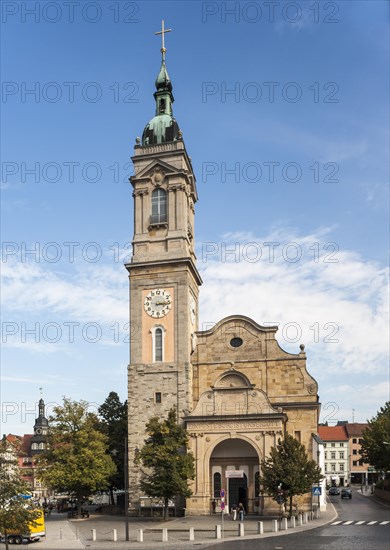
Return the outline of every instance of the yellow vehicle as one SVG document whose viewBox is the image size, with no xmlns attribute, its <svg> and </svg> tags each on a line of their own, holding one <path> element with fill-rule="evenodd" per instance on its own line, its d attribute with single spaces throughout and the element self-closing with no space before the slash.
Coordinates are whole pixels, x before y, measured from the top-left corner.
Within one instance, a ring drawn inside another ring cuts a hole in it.
<svg viewBox="0 0 390 550">
<path fill-rule="evenodd" d="M 39 510 L 39 515 L 29 526 L 28 532 L 24 533 L 20 533 L 13 531 L 7 533 L 8 543 L 11 544 L 22 544 L 25 539 L 29 542 L 35 542 L 39 540 L 46 535 L 45 528 L 44 515 L 43 510 Z"/>
</svg>

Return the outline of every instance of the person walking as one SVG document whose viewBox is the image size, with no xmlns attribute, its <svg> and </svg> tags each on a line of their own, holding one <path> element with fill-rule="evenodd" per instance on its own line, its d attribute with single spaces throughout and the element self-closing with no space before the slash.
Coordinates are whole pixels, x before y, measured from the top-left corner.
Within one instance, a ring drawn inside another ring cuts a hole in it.
<svg viewBox="0 0 390 550">
<path fill-rule="evenodd" d="M 232 516 L 232 520 L 234 520 L 234 522 L 237 518 L 237 507 L 236 503 L 233 503 L 231 510 Z"/>
<path fill-rule="evenodd" d="M 216 512 L 216 507 L 217 503 L 216 502 L 214 498 L 211 504 L 212 508 L 212 513 L 215 514 Z"/>
<path fill-rule="evenodd" d="M 243 505 L 243 503 L 239 503 L 238 507 L 239 521 L 242 522 L 244 521 L 245 513 L 245 509 Z"/>
</svg>

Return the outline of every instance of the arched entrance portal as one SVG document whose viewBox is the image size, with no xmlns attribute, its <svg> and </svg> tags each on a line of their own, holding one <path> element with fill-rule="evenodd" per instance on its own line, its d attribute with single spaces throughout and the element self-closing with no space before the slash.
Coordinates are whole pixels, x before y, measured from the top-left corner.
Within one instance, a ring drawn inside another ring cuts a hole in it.
<svg viewBox="0 0 390 550">
<path fill-rule="evenodd" d="M 257 512 L 258 499 L 256 493 L 256 487 L 259 474 L 259 457 L 257 452 L 253 446 L 245 440 L 238 439 L 228 439 L 218 444 L 213 451 L 210 460 L 210 468 L 212 493 L 212 497 L 220 504 L 220 491 L 224 488 L 226 496 L 225 499 L 227 510 L 230 510 L 233 504 L 238 505 L 241 501 L 248 513 Z"/>
</svg>

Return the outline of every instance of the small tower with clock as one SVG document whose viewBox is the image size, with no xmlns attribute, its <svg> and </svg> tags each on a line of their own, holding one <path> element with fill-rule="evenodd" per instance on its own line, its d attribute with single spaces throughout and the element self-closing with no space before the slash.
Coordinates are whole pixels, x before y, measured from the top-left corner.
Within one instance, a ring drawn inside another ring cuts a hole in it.
<svg viewBox="0 0 390 550">
<path fill-rule="evenodd" d="M 165 60 L 164 34 L 171 31 L 162 26 L 160 33 L 163 39 L 161 67 L 155 82 L 155 115 L 145 127 L 142 138 L 137 138 L 133 157 L 134 175 L 129 179 L 133 188 L 134 208 L 134 221 L 133 252 L 131 260 L 126 266 L 129 273 L 130 287 L 130 362 L 128 370 L 129 432 L 128 442 L 129 458 L 129 507 L 136 508 L 139 504 L 139 473 L 133 461 L 139 447 L 145 438 L 145 425 L 152 416 L 166 417 L 172 406 L 176 406 L 180 419 L 192 409 L 192 374 L 191 355 L 194 349 L 198 318 L 198 296 L 201 279 L 197 270 L 194 243 L 194 207 L 197 200 L 196 182 L 191 163 L 177 122 L 173 116 L 172 106 L 174 99 Z"/>
<path fill-rule="evenodd" d="M 40 398 L 38 406 L 38 416 L 35 421 L 34 428 L 34 433 L 30 441 L 30 452 L 31 456 L 42 453 L 45 450 L 48 430 L 48 420 L 45 415 L 45 407 L 44 400 Z"/>
</svg>

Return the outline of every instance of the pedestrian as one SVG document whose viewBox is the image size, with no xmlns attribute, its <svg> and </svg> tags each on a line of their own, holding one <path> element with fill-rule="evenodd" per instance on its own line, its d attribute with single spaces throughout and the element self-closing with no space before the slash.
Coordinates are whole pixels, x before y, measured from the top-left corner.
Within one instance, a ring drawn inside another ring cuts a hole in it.
<svg viewBox="0 0 390 550">
<path fill-rule="evenodd" d="M 232 508 L 231 506 L 232 520 L 236 521 L 235 520 L 237 519 L 237 507 L 236 503 L 233 503 Z"/>
<path fill-rule="evenodd" d="M 243 503 L 239 503 L 238 507 L 239 521 L 242 522 L 244 521 L 245 513 L 245 509 L 243 505 Z"/>
<path fill-rule="evenodd" d="M 216 512 L 216 507 L 217 503 L 216 502 L 214 498 L 211 504 L 212 506 L 212 513 L 215 514 Z"/>
</svg>

